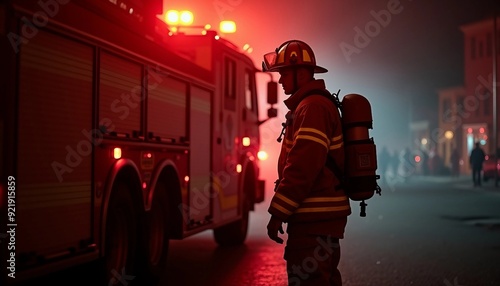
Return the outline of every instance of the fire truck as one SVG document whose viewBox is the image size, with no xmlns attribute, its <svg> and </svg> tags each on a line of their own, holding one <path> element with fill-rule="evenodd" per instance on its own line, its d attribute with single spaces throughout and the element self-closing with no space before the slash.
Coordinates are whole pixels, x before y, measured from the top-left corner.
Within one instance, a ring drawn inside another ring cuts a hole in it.
<svg viewBox="0 0 500 286">
<path fill-rule="evenodd" d="M 1 59 L 0 140 L 2 211 L 2 276 L 8 282 L 29 279 L 93 261 L 99 264 L 106 285 L 119 285 L 115 274 L 154 277 L 165 270 L 170 239 L 182 239 L 207 230 L 213 230 L 214 240 L 221 245 L 242 244 L 246 237 L 250 211 L 264 199 L 264 183 L 259 172 L 258 152 L 260 147 L 258 102 L 256 83 L 258 70 L 248 55 L 212 30 L 194 35 L 175 33 L 157 15 L 164 13 L 162 0 L 143 1 L 99 0 L 10 0 L 0 4 Z M 272 80 L 268 85 L 269 117 L 274 117 L 277 88 Z"/>
</svg>

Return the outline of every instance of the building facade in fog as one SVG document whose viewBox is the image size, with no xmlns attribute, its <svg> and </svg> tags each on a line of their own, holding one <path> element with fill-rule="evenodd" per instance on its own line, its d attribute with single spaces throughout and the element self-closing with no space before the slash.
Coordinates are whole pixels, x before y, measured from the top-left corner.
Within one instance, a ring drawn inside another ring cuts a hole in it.
<svg viewBox="0 0 500 286">
<path fill-rule="evenodd" d="M 437 150 L 444 160 L 444 166 L 451 166 L 451 158 L 452 152 L 456 149 L 460 155 L 460 171 L 463 172 L 463 167 L 467 167 L 467 152 L 464 148 L 463 132 L 462 128 L 464 122 L 461 118 L 463 114 L 462 109 L 464 99 L 466 96 L 466 92 L 464 86 L 457 86 L 438 90 L 439 98 L 438 113 L 439 129 L 438 133 L 440 137 Z"/>
<path fill-rule="evenodd" d="M 469 155 L 474 146 L 475 142 L 479 142 L 487 154 L 495 154 L 494 139 L 493 115 L 494 111 L 493 102 L 493 66 L 494 52 L 496 48 L 496 63 L 500 55 L 500 34 L 498 30 L 500 19 L 497 18 L 497 40 L 495 46 L 494 35 L 494 21 L 492 17 L 481 21 L 467 24 L 460 27 L 464 37 L 464 81 L 463 86 L 451 87 L 439 90 L 439 112 L 438 121 L 439 129 L 438 152 L 442 157 L 446 166 L 450 166 L 450 157 L 454 148 L 458 149 L 461 160 L 460 170 L 461 174 L 470 172 L 470 167 L 468 161 Z M 497 100 L 497 111 L 499 105 Z"/>
</svg>

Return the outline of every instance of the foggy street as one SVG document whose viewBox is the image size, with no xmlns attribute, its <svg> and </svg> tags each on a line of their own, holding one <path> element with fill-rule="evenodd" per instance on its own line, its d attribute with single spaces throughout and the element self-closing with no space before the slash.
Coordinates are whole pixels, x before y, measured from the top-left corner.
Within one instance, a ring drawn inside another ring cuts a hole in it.
<svg viewBox="0 0 500 286">
<path fill-rule="evenodd" d="M 500 259 L 500 189 L 494 189 L 493 182 L 486 183 L 484 187 L 474 189 L 468 176 L 455 179 L 444 177 L 410 178 L 409 184 L 400 182 L 382 185 L 382 196 L 376 196 L 368 201 L 367 215 L 364 219 L 359 216 L 359 205 L 355 202 L 350 203 L 354 212 L 349 218 L 345 239 L 341 241 L 342 255 L 340 266 L 345 286 L 386 285 L 453 286 L 457 285 L 472 286 L 500 285 L 500 274 L 498 270 Z M 211 230 L 185 240 L 171 242 L 168 276 L 163 285 L 286 285 L 285 265 L 282 258 L 283 247 L 267 238 L 266 232 L 268 200 L 271 194 L 267 194 L 267 200 L 258 206 L 257 211 L 252 213 L 248 240 L 244 246 L 231 248 L 218 248 L 213 240 Z"/>
</svg>

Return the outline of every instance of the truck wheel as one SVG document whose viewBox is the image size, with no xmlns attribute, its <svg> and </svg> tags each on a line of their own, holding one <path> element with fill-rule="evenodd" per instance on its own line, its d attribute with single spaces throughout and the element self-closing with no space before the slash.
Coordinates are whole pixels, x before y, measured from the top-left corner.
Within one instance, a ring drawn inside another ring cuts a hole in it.
<svg viewBox="0 0 500 286">
<path fill-rule="evenodd" d="M 167 261 L 169 244 L 168 227 L 168 201 L 166 184 L 160 181 L 158 181 L 156 186 L 149 218 L 149 255 L 150 271 L 154 279 L 159 279 L 161 275 L 165 270 Z"/>
<path fill-rule="evenodd" d="M 249 221 L 250 201 L 244 197 L 243 207 L 242 214 L 242 218 L 239 220 L 222 227 L 213 230 L 214 238 L 217 244 L 224 246 L 238 245 L 243 244 L 246 238 L 247 234 Z"/>
<path fill-rule="evenodd" d="M 138 243 L 137 234 L 138 225 L 137 220 L 137 216 L 131 195 L 131 189 L 124 183 L 118 183 L 113 189 L 109 203 L 106 225 L 105 252 L 105 271 L 106 285 L 120 285 L 121 281 L 118 279 L 124 279 L 133 280 L 137 271 L 136 263 Z"/>
</svg>

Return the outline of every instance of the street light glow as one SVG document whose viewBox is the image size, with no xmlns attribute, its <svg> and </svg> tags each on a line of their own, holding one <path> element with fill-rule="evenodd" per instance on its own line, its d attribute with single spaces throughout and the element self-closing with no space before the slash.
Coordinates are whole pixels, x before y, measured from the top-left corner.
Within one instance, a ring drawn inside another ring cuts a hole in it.
<svg viewBox="0 0 500 286">
<path fill-rule="evenodd" d="M 446 131 L 444 135 L 446 139 L 452 139 L 454 137 L 454 133 L 452 131 L 448 130 L 449 131 Z"/>
</svg>

